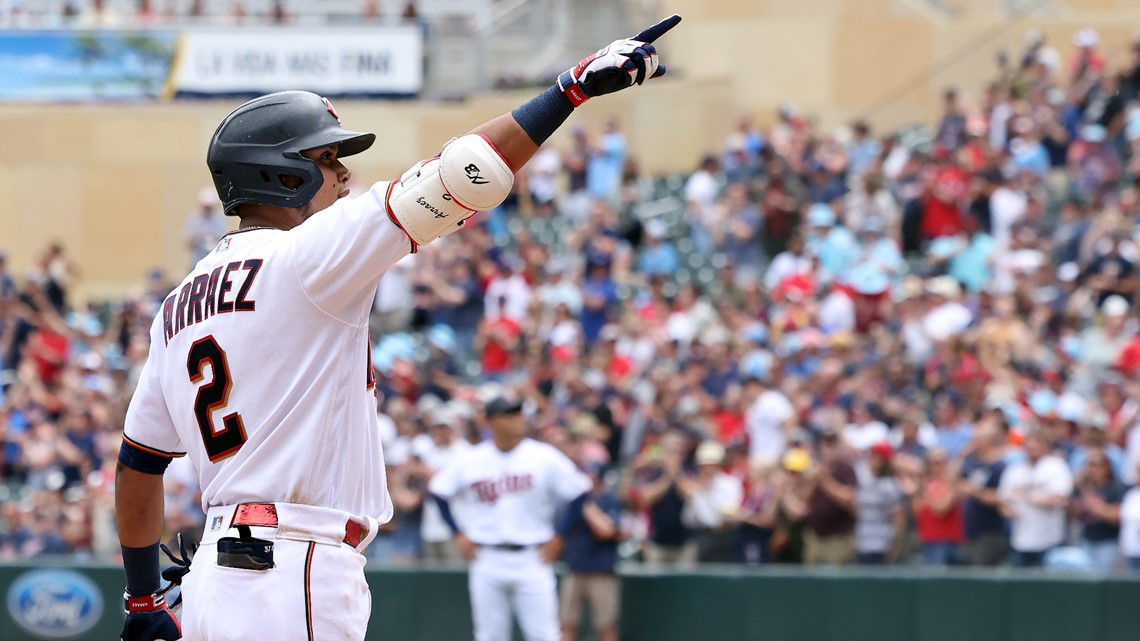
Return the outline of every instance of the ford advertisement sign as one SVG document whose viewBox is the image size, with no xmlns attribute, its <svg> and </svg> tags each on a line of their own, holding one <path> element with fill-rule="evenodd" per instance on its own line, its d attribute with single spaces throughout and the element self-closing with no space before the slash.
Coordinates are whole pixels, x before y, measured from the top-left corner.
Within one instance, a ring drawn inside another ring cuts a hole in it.
<svg viewBox="0 0 1140 641">
<path fill-rule="evenodd" d="M 93 582 L 81 574 L 66 569 L 42 569 L 23 574 L 14 581 L 7 594 L 7 604 L 10 615 L 19 626 L 35 637 L 41 639 L 67 639 L 83 634 L 95 626 L 102 614 L 103 600 L 99 590 Z"/>
</svg>

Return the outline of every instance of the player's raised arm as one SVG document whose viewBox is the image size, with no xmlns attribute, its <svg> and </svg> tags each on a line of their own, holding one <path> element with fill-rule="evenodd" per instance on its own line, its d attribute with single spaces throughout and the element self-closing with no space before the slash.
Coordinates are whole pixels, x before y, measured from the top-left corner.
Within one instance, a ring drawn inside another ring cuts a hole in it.
<svg viewBox="0 0 1140 641">
<path fill-rule="evenodd" d="M 682 17 L 674 15 L 630 38 L 614 41 L 560 75 L 552 87 L 517 109 L 489 121 L 450 142 L 438 157 L 425 161 L 405 174 L 389 193 L 388 202 L 395 219 L 411 240 L 412 249 L 454 232 L 472 215 L 498 206 L 510 194 L 514 173 L 520 170 L 536 152 L 539 146 L 561 126 L 576 108 L 591 98 L 619 91 L 663 75 L 665 71 L 652 42 L 679 23 Z"/>
<path fill-rule="evenodd" d="M 591 98 L 619 91 L 665 74 L 666 66 L 659 63 L 659 57 L 652 43 L 681 21 L 680 15 L 673 15 L 646 29 L 631 38 L 618 40 L 581 60 L 577 65 L 561 74 L 553 86 L 529 102 L 512 111 L 475 128 L 470 134 L 485 136 L 497 149 L 509 166 L 516 172 L 529 161 L 539 147 L 570 116 L 574 109 Z"/>
</svg>

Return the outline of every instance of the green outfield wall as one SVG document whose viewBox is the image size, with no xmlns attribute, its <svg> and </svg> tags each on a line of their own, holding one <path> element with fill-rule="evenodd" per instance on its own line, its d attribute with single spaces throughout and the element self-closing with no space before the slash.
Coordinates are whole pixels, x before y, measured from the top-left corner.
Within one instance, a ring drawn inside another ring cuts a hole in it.
<svg viewBox="0 0 1140 641">
<path fill-rule="evenodd" d="M 983 571 L 839 570 L 717 568 L 695 572 L 651 572 L 637 567 L 623 573 L 622 640 L 636 641 L 1140 641 L 1140 577 L 1065 575 L 1006 570 Z M 0 565 L 0 641 L 63 639 L 74 641 L 103 641 L 117 638 L 122 619 L 120 598 L 123 582 L 122 570 L 113 565 L 74 564 Z M 369 569 L 368 576 L 374 601 L 368 639 L 411 641 L 462 641 L 472 638 L 465 573 L 458 569 L 383 569 Z M 257 595 L 250 595 L 251 617 L 256 611 Z"/>
</svg>

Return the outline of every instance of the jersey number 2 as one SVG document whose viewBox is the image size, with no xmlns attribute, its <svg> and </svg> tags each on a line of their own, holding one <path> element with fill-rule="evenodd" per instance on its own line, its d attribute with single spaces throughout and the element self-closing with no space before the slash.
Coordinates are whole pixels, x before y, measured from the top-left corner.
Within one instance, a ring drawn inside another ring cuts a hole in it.
<svg viewBox="0 0 1140 641">
<path fill-rule="evenodd" d="M 206 451 L 211 462 L 219 461 L 235 454 L 247 440 L 242 419 L 236 411 L 222 417 L 222 429 L 215 432 L 212 422 L 213 413 L 226 407 L 232 383 L 226 354 L 211 335 L 192 343 L 187 360 L 187 368 L 191 383 L 197 384 L 204 380 L 203 369 L 208 362 L 212 370 L 213 380 L 199 388 L 194 405 L 195 416 L 202 435 Z"/>
</svg>

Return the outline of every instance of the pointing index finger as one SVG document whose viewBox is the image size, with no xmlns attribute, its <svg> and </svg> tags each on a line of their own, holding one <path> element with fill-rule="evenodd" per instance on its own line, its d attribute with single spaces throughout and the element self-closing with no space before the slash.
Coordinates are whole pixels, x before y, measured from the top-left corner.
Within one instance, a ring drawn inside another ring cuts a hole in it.
<svg viewBox="0 0 1140 641">
<path fill-rule="evenodd" d="M 678 13 L 673 15 L 645 29 L 633 37 L 632 40 L 647 43 L 652 43 L 674 27 L 683 19 Z"/>
</svg>

